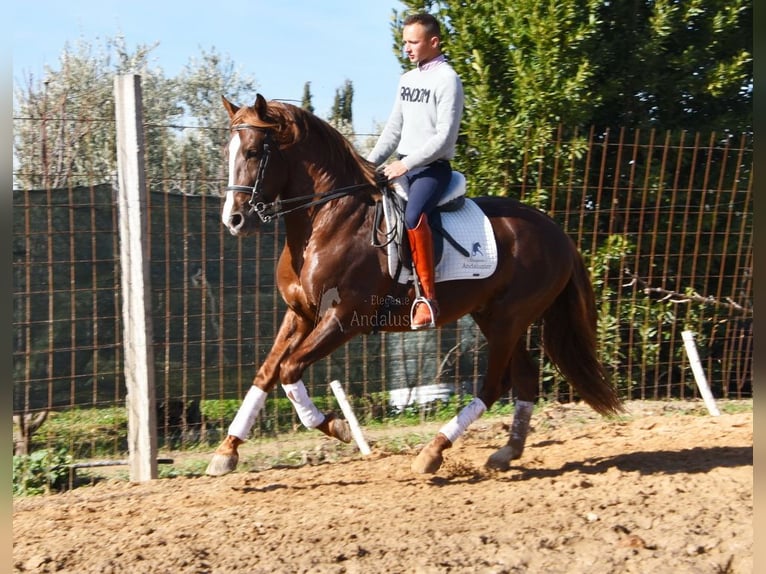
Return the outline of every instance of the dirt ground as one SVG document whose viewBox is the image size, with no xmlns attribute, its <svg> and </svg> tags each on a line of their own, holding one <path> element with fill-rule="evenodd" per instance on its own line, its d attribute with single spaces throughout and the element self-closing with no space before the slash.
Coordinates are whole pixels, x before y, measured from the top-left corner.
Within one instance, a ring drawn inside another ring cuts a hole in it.
<svg viewBox="0 0 766 574">
<path fill-rule="evenodd" d="M 410 464 L 416 451 L 392 453 L 392 430 L 365 431 L 374 452 L 365 458 L 355 449 L 340 457 L 322 456 L 334 447 L 322 435 L 304 432 L 293 447 L 303 449 L 303 466 L 253 470 L 258 451 L 275 447 L 246 443 L 238 472 L 222 477 L 168 478 L 141 484 L 112 479 L 61 494 L 14 500 L 14 572 L 129 573 L 474 573 L 748 573 L 753 571 L 753 411 L 709 417 L 700 403 L 631 402 L 626 417 L 606 420 L 580 405 L 552 405 L 534 414 L 526 452 L 507 473 L 484 470 L 484 460 L 506 441 L 508 418 L 480 418 L 446 455 L 444 465 L 436 475 L 425 478 L 411 474 Z M 439 425 L 416 429 L 429 437 Z"/>
</svg>

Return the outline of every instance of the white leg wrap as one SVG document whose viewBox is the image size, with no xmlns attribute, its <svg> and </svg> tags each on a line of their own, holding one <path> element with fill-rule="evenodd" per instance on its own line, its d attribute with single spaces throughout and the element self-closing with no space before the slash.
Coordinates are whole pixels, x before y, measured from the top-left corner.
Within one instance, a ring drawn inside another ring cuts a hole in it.
<svg viewBox="0 0 766 574">
<path fill-rule="evenodd" d="M 267 393 L 255 386 L 252 386 L 246 395 L 243 402 L 238 411 L 228 430 L 228 434 L 243 440 L 247 439 L 258 414 L 265 404 Z"/>
<path fill-rule="evenodd" d="M 314 404 L 310 398 L 302 380 L 300 380 L 295 383 L 283 385 L 282 386 L 295 409 L 303 425 L 308 428 L 313 429 L 323 422 L 325 417 Z"/>
<path fill-rule="evenodd" d="M 478 419 L 486 410 L 486 406 L 480 398 L 475 398 L 467 405 L 452 419 L 441 428 L 439 432 L 445 435 L 453 444 L 464 433 L 468 426 Z"/>
</svg>

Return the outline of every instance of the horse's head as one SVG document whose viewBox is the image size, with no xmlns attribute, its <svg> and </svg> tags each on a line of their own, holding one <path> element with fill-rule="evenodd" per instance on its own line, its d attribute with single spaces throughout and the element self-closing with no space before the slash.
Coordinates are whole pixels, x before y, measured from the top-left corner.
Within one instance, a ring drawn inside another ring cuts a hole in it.
<svg viewBox="0 0 766 574">
<path fill-rule="evenodd" d="M 269 220 L 269 210 L 280 193 L 286 182 L 286 170 L 277 165 L 285 160 L 279 150 L 278 133 L 280 128 L 278 121 L 269 117 L 267 102 L 259 93 L 253 106 L 240 107 L 223 98 L 223 103 L 230 117 L 231 136 L 228 147 L 228 184 L 225 191 L 225 200 L 222 213 L 222 221 L 232 235 L 242 236 L 252 234 L 260 222 Z"/>
</svg>

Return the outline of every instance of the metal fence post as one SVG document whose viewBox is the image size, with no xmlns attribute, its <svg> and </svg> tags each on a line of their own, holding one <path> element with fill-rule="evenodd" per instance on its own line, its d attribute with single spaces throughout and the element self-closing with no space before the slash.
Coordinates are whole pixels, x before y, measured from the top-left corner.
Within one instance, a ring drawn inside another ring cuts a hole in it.
<svg viewBox="0 0 766 574">
<path fill-rule="evenodd" d="M 114 83 L 117 136 L 118 194 L 119 221 L 125 376 L 127 388 L 129 462 L 131 481 L 140 482 L 157 478 L 157 441 L 153 350 L 152 346 L 151 293 L 149 259 L 150 253 L 146 235 L 148 229 L 147 194 L 145 179 L 142 96 L 140 75 L 129 74 L 117 76 Z"/>
</svg>

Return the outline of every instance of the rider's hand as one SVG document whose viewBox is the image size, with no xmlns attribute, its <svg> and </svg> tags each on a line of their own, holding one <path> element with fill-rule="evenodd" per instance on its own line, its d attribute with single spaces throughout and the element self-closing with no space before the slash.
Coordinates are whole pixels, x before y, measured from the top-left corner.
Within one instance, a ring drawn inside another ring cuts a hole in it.
<svg viewBox="0 0 766 574">
<path fill-rule="evenodd" d="M 383 171 L 386 176 L 390 179 L 394 179 L 403 175 L 407 173 L 408 169 L 406 165 L 400 160 L 397 160 L 393 162 L 384 166 Z"/>
</svg>

